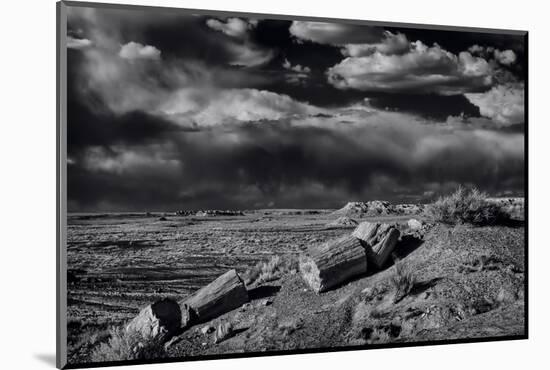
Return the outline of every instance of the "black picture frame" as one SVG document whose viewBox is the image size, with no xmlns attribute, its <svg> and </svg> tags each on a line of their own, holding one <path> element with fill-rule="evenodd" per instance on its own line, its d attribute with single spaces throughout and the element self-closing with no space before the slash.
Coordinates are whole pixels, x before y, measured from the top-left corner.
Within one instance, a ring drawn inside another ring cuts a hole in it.
<svg viewBox="0 0 550 370">
<path fill-rule="evenodd" d="M 399 348 L 408 347 L 518 340 L 529 339 L 529 291 L 528 287 L 529 269 L 528 263 L 529 219 L 529 190 L 528 167 L 529 162 L 528 123 L 528 64 L 528 31 L 464 27 L 424 24 L 402 23 L 365 20 L 358 20 L 292 15 L 268 14 L 211 10 L 132 5 L 71 1 L 59 1 L 56 8 L 57 26 L 57 62 L 56 66 L 57 82 L 57 154 L 56 158 L 57 180 L 56 194 L 57 200 L 56 228 L 57 226 L 56 274 L 57 278 L 56 357 L 58 368 L 83 368 L 192 361 L 302 354 L 307 354 L 387 348 Z M 95 363 L 67 363 L 67 196 L 67 19 L 67 7 L 80 7 L 125 10 L 137 10 L 149 12 L 153 15 L 160 12 L 205 15 L 217 17 L 237 17 L 261 19 L 312 21 L 361 25 L 447 31 L 457 31 L 522 36 L 525 56 L 524 82 L 525 104 L 524 147 L 524 192 L 525 206 L 524 277 L 524 333 L 520 335 L 428 341 L 422 341 L 410 343 L 394 343 L 336 347 L 332 348 L 308 348 L 292 350 L 281 350 L 265 352 L 252 352 L 215 355 L 202 355 L 190 357 L 154 359 L 150 360 L 113 361 Z"/>
</svg>

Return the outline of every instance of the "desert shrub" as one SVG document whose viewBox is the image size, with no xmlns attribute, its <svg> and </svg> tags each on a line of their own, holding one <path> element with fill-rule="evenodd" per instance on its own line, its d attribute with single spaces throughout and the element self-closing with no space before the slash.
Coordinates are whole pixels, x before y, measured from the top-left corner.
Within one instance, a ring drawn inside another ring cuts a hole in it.
<svg viewBox="0 0 550 370">
<path fill-rule="evenodd" d="M 390 278 L 390 282 L 393 287 L 395 291 L 394 299 L 393 300 L 395 304 L 407 296 L 412 290 L 416 284 L 416 280 L 414 275 L 410 268 L 409 268 L 401 261 L 397 261 L 395 264 L 395 274 Z"/>
<path fill-rule="evenodd" d="M 368 341 L 369 344 L 382 344 L 391 342 L 392 338 L 389 331 L 384 328 L 380 328 L 376 327 L 378 328 L 374 328 L 373 332 L 370 337 Z"/>
<path fill-rule="evenodd" d="M 88 329 L 81 331 L 70 336 L 69 340 L 71 347 L 76 348 L 89 348 L 95 346 L 100 343 L 106 340 L 110 337 L 110 331 L 105 329 L 100 329 L 88 328 Z"/>
<path fill-rule="evenodd" d="M 357 338 L 361 339 L 368 344 L 382 344 L 391 342 L 394 337 L 391 332 L 389 326 L 385 326 L 381 325 L 382 326 L 370 327 L 364 327 L 359 329 L 355 334 Z"/>
<path fill-rule="evenodd" d="M 245 282 L 247 285 L 251 285 L 255 283 L 259 284 L 272 281 L 278 279 L 288 272 L 297 272 L 298 268 L 298 260 L 293 256 L 287 255 L 285 256 L 274 256 L 268 261 L 260 262 L 250 269 L 245 274 Z"/>
<path fill-rule="evenodd" d="M 112 328 L 110 331 L 110 337 L 108 341 L 100 344 L 94 350 L 91 355 L 91 362 L 98 362 L 117 361 L 126 360 L 146 360 L 165 357 L 165 353 L 164 344 L 162 338 L 144 338 L 139 332 L 133 331 L 127 331 L 121 328 Z"/>
<path fill-rule="evenodd" d="M 277 328 L 282 332 L 283 332 L 285 336 L 289 335 L 302 328 L 304 324 L 302 319 L 298 318 L 293 318 L 291 319 L 286 319 L 281 322 L 277 323 Z"/>
<path fill-rule="evenodd" d="M 434 221 L 450 224 L 463 224 L 467 223 L 480 226 L 489 225 L 505 222 L 506 216 L 501 210 L 499 206 L 487 201 L 487 194 L 475 188 L 467 188 L 460 186 L 455 192 L 450 195 L 444 197 L 440 197 L 436 202 L 427 207 L 426 212 Z"/>
</svg>

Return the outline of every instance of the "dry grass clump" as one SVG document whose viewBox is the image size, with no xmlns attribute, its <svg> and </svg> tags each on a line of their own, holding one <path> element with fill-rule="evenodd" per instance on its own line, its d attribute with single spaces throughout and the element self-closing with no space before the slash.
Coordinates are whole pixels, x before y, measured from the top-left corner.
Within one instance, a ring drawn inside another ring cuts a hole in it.
<svg viewBox="0 0 550 370">
<path fill-rule="evenodd" d="M 296 273 L 298 269 L 298 260 L 293 256 L 285 255 L 287 256 L 274 256 L 268 261 L 260 262 L 250 269 L 245 274 L 245 281 L 246 285 L 259 284 L 276 280 L 280 278 L 287 273 Z"/>
<path fill-rule="evenodd" d="M 358 330 L 354 333 L 356 338 L 360 340 L 359 343 L 362 344 L 383 344 L 388 343 L 398 336 L 394 336 L 389 325 L 379 325 L 372 327 L 364 327 Z"/>
<path fill-rule="evenodd" d="M 463 224 L 467 223 L 479 226 L 490 225 L 505 222 L 507 218 L 500 208 L 500 207 L 487 201 L 487 194 L 474 187 L 470 188 L 459 186 L 457 190 L 450 195 L 444 197 L 440 197 L 436 202 L 427 207 L 426 212 L 434 221 L 455 225 L 456 224 Z"/>
<path fill-rule="evenodd" d="M 369 344 L 381 344 L 388 343 L 392 341 L 392 337 L 389 332 L 390 331 L 383 329 L 385 328 L 377 328 L 379 327 L 375 328 L 374 329 L 367 342 Z"/>
<path fill-rule="evenodd" d="M 289 335 L 302 328 L 304 324 L 303 320 L 299 318 L 293 318 L 291 319 L 287 319 L 282 321 L 277 324 L 278 329 L 286 336 Z"/>
<path fill-rule="evenodd" d="M 166 354 L 162 338 L 156 338 L 152 339 L 143 337 L 139 332 L 133 331 L 127 331 L 121 328 L 112 328 L 110 331 L 110 337 L 107 343 L 104 342 L 94 349 L 91 355 L 91 362 L 103 362 L 129 360 L 147 360 L 165 357 Z"/>
<path fill-rule="evenodd" d="M 396 303 L 400 301 L 404 298 L 411 292 L 414 287 L 416 283 L 416 279 L 411 269 L 405 266 L 403 262 L 396 262 L 395 267 L 396 271 L 390 280 L 391 285 L 394 287 L 395 293 L 393 301 Z"/>
</svg>

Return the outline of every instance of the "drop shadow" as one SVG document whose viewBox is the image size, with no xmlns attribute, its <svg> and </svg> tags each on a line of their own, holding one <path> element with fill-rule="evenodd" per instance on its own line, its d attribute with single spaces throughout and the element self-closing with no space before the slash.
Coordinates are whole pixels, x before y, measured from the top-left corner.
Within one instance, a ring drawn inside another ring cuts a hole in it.
<svg viewBox="0 0 550 370">
<path fill-rule="evenodd" d="M 428 280 L 415 283 L 415 284 L 410 293 L 410 295 L 418 295 L 435 286 L 442 278 L 435 278 Z"/>
<path fill-rule="evenodd" d="M 512 228 L 520 228 L 525 227 L 526 224 L 525 221 L 509 219 L 505 219 L 507 220 L 500 221 L 497 225 L 502 226 L 504 226 Z"/>
<path fill-rule="evenodd" d="M 56 356 L 57 355 L 49 353 L 51 354 L 34 354 L 34 358 L 35 358 L 43 363 L 52 367 L 56 367 Z"/>
<path fill-rule="evenodd" d="M 282 286 L 263 285 L 265 286 L 260 286 L 252 289 L 248 291 L 248 293 L 250 300 L 254 300 L 271 297 L 275 295 L 280 291 L 281 287 Z"/>
<path fill-rule="evenodd" d="M 242 328 L 238 328 L 233 330 L 231 333 L 226 339 L 229 339 L 234 337 L 238 335 L 243 332 L 247 331 L 250 328 L 248 327 L 244 327 Z"/>
<path fill-rule="evenodd" d="M 218 344 L 226 341 L 232 338 L 249 329 L 249 327 L 243 327 L 245 328 L 241 328 L 235 329 L 222 340 L 220 342 L 214 343 Z"/>
<path fill-rule="evenodd" d="M 386 262 L 380 267 L 379 267 L 368 261 L 368 266 L 367 273 L 361 276 L 364 277 L 368 277 L 383 271 L 391 267 L 395 264 L 395 259 L 400 260 L 406 257 L 420 247 L 424 242 L 422 238 L 413 234 L 406 234 L 408 235 L 403 235 L 396 245 L 392 253 L 391 254 L 392 258 L 388 258 Z M 370 247 L 361 240 L 361 243 L 365 249 Z"/>
<path fill-rule="evenodd" d="M 402 259 L 406 257 L 420 247 L 424 243 L 423 239 L 413 235 L 407 234 L 409 235 L 403 235 L 401 239 L 397 244 L 393 252 L 397 258 Z M 389 266 L 393 265 L 393 260 L 389 259 L 391 262 Z"/>
</svg>

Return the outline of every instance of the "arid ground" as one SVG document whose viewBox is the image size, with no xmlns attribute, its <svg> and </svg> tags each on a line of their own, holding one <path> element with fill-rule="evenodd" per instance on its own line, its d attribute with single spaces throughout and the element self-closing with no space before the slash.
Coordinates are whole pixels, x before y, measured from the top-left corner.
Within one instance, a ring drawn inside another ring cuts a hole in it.
<svg viewBox="0 0 550 370">
<path fill-rule="evenodd" d="M 316 294 L 304 282 L 297 268 L 291 267 L 266 282 L 247 282 L 251 302 L 206 323 L 189 328 L 170 343 L 166 355 L 177 357 L 213 354 L 267 351 L 454 339 L 524 335 L 524 229 L 523 225 L 478 227 L 465 225 L 452 226 L 427 222 L 420 237 L 405 227 L 409 218 L 424 219 L 419 215 L 389 215 L 364 217 L 356 221 L 398 222 L 403 232 L 393 255 L 414 277 L 414 289 L 405 297 L 395 303 L 392 280 L 397 270 L 392 259 L 380 270 L 371 269 L 367 274 L 326 293 Z M 254 265 L 278 255 L 293 262 L 311 246 L 352 232 L 354 224 L 333 224 L 339 217 L 330 210 L 256 210 L 233 216 L 182 216 L 158 213 L 124 214 L 71 214 L 68 218 L 68 327 L 69 363 L 85 363 L 96 346 L 107 339 L 109 328 L 123 324 L 137 315 L 141 308 L 161 298 L 168 297 L 179 301 L 233 267 L 244 277 Z M 231 337 L 216 344 L 212 335 L 203 333 L 205 325 L 215 326 L 221 322 L 231 322 L 234 329 Z"/>
</svg>

